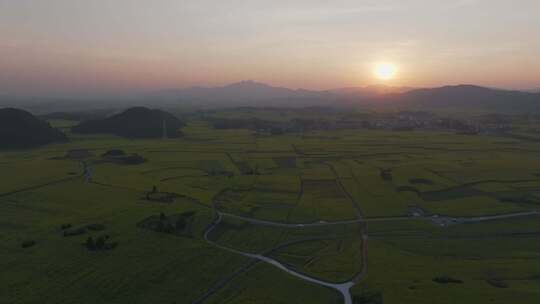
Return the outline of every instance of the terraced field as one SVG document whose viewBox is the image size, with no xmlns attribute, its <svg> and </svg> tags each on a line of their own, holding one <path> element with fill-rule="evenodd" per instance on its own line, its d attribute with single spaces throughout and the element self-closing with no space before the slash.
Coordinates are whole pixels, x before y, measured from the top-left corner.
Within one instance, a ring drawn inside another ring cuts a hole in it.
<svg viewBox="0 0 540 304">
<path fill-rule="evenodd" d="M 70 142 L 33 150 L 0 152 L 0 266 L 1 270 L 0 303 L 381 303 L 454 303 L 457 296 L 461 303 L 537 303 L 540 299 L 540 143 L 504 137 L 455 135 L 448 133 L 361 131 L 331 131 L 273 136 L 242 130 L 214 130 L 202 121 L 190 121 L 181 139 L 153 140 L 129 140 L 105 135 L 70 136 Z M 140 155 L 147 161 L 133 166 L 112 161 L 101 155 L 113 148 Z M 89 250 L 88 239 L 103 238 L 117 246 L 109 250 Z M 137 224 L 150 217 L 157 219 L 159 226 L 147 230 Z M 82 176 L 85 166 L 90 168 L 90 176 Z M 338 289 L 338 283 L 353 288 Z M 219 113 L 226 118 L 235 113 Z"/>
</svg>

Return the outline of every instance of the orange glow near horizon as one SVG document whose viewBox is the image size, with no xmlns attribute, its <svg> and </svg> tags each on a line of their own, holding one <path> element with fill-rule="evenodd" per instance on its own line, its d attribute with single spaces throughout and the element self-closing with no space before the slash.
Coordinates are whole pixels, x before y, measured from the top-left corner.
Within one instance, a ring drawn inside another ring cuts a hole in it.
<svg viewBox="0 0 540 304">
<path fill-rule="evenodd" d="M 200 0 L 190 1 L 161 0 L 157 1 L 109 0 L 0 1 L 0 95 L 63 96 L 122 94 L 198 86 L 218 86 L 250 79 L 276 86 L 319 90 L 379 84 L 412 87 L 432 87 L 460 84 L 467 84 L 514 89 L 537 89 L 540 85 L 540 39 L 530 39 L 540 35 L 540 19 L 533 13 L 540 9 L 540 1 L 522 0 L 519 6 L 504 0 L 489 1 L 490 5 L 483 5 L 487 0 L 461 1 L 361 1 L 345 0 L 338 5 L 331 1 L 221 1 Z"/>
</svg>

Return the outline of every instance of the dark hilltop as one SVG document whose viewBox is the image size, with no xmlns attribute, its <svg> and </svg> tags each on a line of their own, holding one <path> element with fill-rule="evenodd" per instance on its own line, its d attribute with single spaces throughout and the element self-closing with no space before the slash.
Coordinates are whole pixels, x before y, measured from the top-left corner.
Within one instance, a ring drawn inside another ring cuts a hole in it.
<svg viewBox="0 0 540 304">
<path fill-rule="evenodd" d="M 12 108 L 0 109 L 0 148 L 31 148 L 55 142 L 62 142 L 67 141 L 65 134 L 49 125 L 49 123 L 39 119 L 30 113 L 23 110 Z"/>
<path fill-rule="evenodd" d="M 102 133 L 106 133 L 131 138 L 157 138 L 165 135 L 171 138 L 180 137 L 182 134 L 180 130 L 185 124 L 170 113 L 159 110 L 142 107 L 134 107 L 123 112 L 104 119 L 86 121 L 72 128 L 72 132 L 81 134 Z"/>
</svg>

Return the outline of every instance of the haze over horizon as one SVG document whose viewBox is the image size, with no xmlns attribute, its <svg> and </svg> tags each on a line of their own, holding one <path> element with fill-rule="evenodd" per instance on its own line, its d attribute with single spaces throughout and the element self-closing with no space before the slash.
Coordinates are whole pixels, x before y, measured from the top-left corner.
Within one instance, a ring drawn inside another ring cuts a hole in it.
<svg viewBox="0 0 540 304">
<path fill-rule="evenodd" d="M 425 0 L 341 1 L 246 1 L 234 0 L 218 3 L 214 1 L 132 0 L 103 1 L 61 0 L 42 1 L 34 0 L 0 0 L 0 93 L 18 95 L 69 96 L 100 96 L 195 86 L 217 86 L 249 79 L 284 87 L 320 90 L 342 87 L 351 87 L 382 83 L 393 86 L 427 87 L 468 83 L 492 87 L 519 89 L 531 89 L 540 87 L 540 40 L 534 37 L 540 36 L 540 2 L 532 0 L 520 1 L 519 6 L 510 1 L 494 0 L 429 1 Z M 397 67 L 396 76 L 383 80 L 374 77 L 374 65 L 380 62 L 389 62 Z"/>
</svg>

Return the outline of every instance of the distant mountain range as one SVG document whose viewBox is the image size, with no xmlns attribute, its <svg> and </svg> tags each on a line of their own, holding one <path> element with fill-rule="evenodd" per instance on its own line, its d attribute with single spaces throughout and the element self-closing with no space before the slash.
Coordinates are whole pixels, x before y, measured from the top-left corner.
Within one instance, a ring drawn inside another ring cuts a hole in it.
<svg viewBox="0 0 540 304">
<path fill-rule="evenodd" d="M 168 101 L 188 100 L 195 101 L 193 100 L 212 102 L 250 102 L 306 99 L 315 99 L 319 101 L 326 101 L 347 98 L 370 98 L 386 94 L 397 93 L 402 93 L 413 89 L 412 88 L 402 87 L 395 87 L 380 85 L 375 85 L 363 87 L 350 87 L 319 91 L 315 90 L 297 89 L 293 89 L 282 87 L 277 87 L 250 80 L 248 80 L 219 87 L 193 87 L 182 89 L 163 90 L 149 93 L 142 96 L 145 98 Z"/>
<path fill-rule="evenodd" d="M 385 107 L 434 109 L 505 111 L 540 111 L 540 93 L 536 93 L 496 89 L 472 85 L 461 85 L 430 88 L 395 87 L 380 85 L 361 87 L 352 87 L 321 91 L 276 87 L 253 81 L 244 81 L 221 87 L 196 87 L 184 89 L 154 92 L 143 97 L 150 100 L 201 103 L 207 102 L 216 105 L 280 106 L 344 106 L 361 105 L 371 107 Z"/>
<path fill-rule="evenodd" d="M 360 106 L 372 108 L 421 109 L 430 110 L 445 109 L 463 111 L 474 110 L 496 112 L 540 112 L 540 92 L 532 92 L 505 90 L 471 85 L 462 85 L 427 88 L 394 87 L 381 85 L 341 88 L 321 91 L 278 87 L 254 81 L 242 81 L 224 86 L 212 87 L 193 87 L 181 89 L 164 90 L 140 94 L 134 97 L 114 98 L 93 101 L 69 99 L 61 100 L 32 98 L 25 104 L 24 99 L 5 96 L 0 99 L 0 105 L 23 107 L 35 113 L 49 113 L 55 111 L 76 111 L 92 108 L 124 108 L 132 106 L 173 107 L 179 106 L 218 107 L 253 106 L 258 107 L 311 107 L 315 106 L 332 107 L 343 107 Z"/>
<path fill-rule="evenodd" d="M 356 98 L 360 97 L 365 98 L 371 98 L 378 97 L 382 95 L 403 93 L 416 89 L 409 87 L 397 87 L 382 85 L 369 85 L 371 86 L 359 87 L 353 87 L 333 89 L 326 91 L 337 96 L 342 97 L 347 97 Z"/>
<path fill-rule="evenodd" d="M 163 90 L 149 93 L 139 97 L 146 100 L 152 100 L 169 104 L 172 102 L 180 102 L 184 104 L 224 106 L 295 106 L 300 107 L 304 106 L 325 105 L 336 97 L 331 92 L 300 89 L 292 89 L 281 87 L 277 87 L 262 83 L 249 80 L 218 87 L 193 87 L 182 89 Z"/>
<path fill-rule="evenodd" d="M 146 95 L 146 97 L 165 99 L 191 99 L 211 101 L 243 101 L 266 100 L 307 97 L 319 97 L 323 92 L 304 90 L 301 89 L 297 90 L 281 87 L 276 87 L 253 81 L 241 81 L 241 82 L 219 87 L 192 87 L 184 89 L 177 89 L 154 92 Z"/>
<path fill-rule="evenodd" d="M 398 94 L 391 94 L 382 96 L 376 99 L 376 101 L 405 108 L 436 109 L 467 110 L 502 111 L 517 112 L 536 111 L 540 111 L 540 94 L 517 91 L 495 89 L 471 85 L 459 85 L 455 86 L 447 86 L 436 88 L 417 89 Z"/>
</svg>

